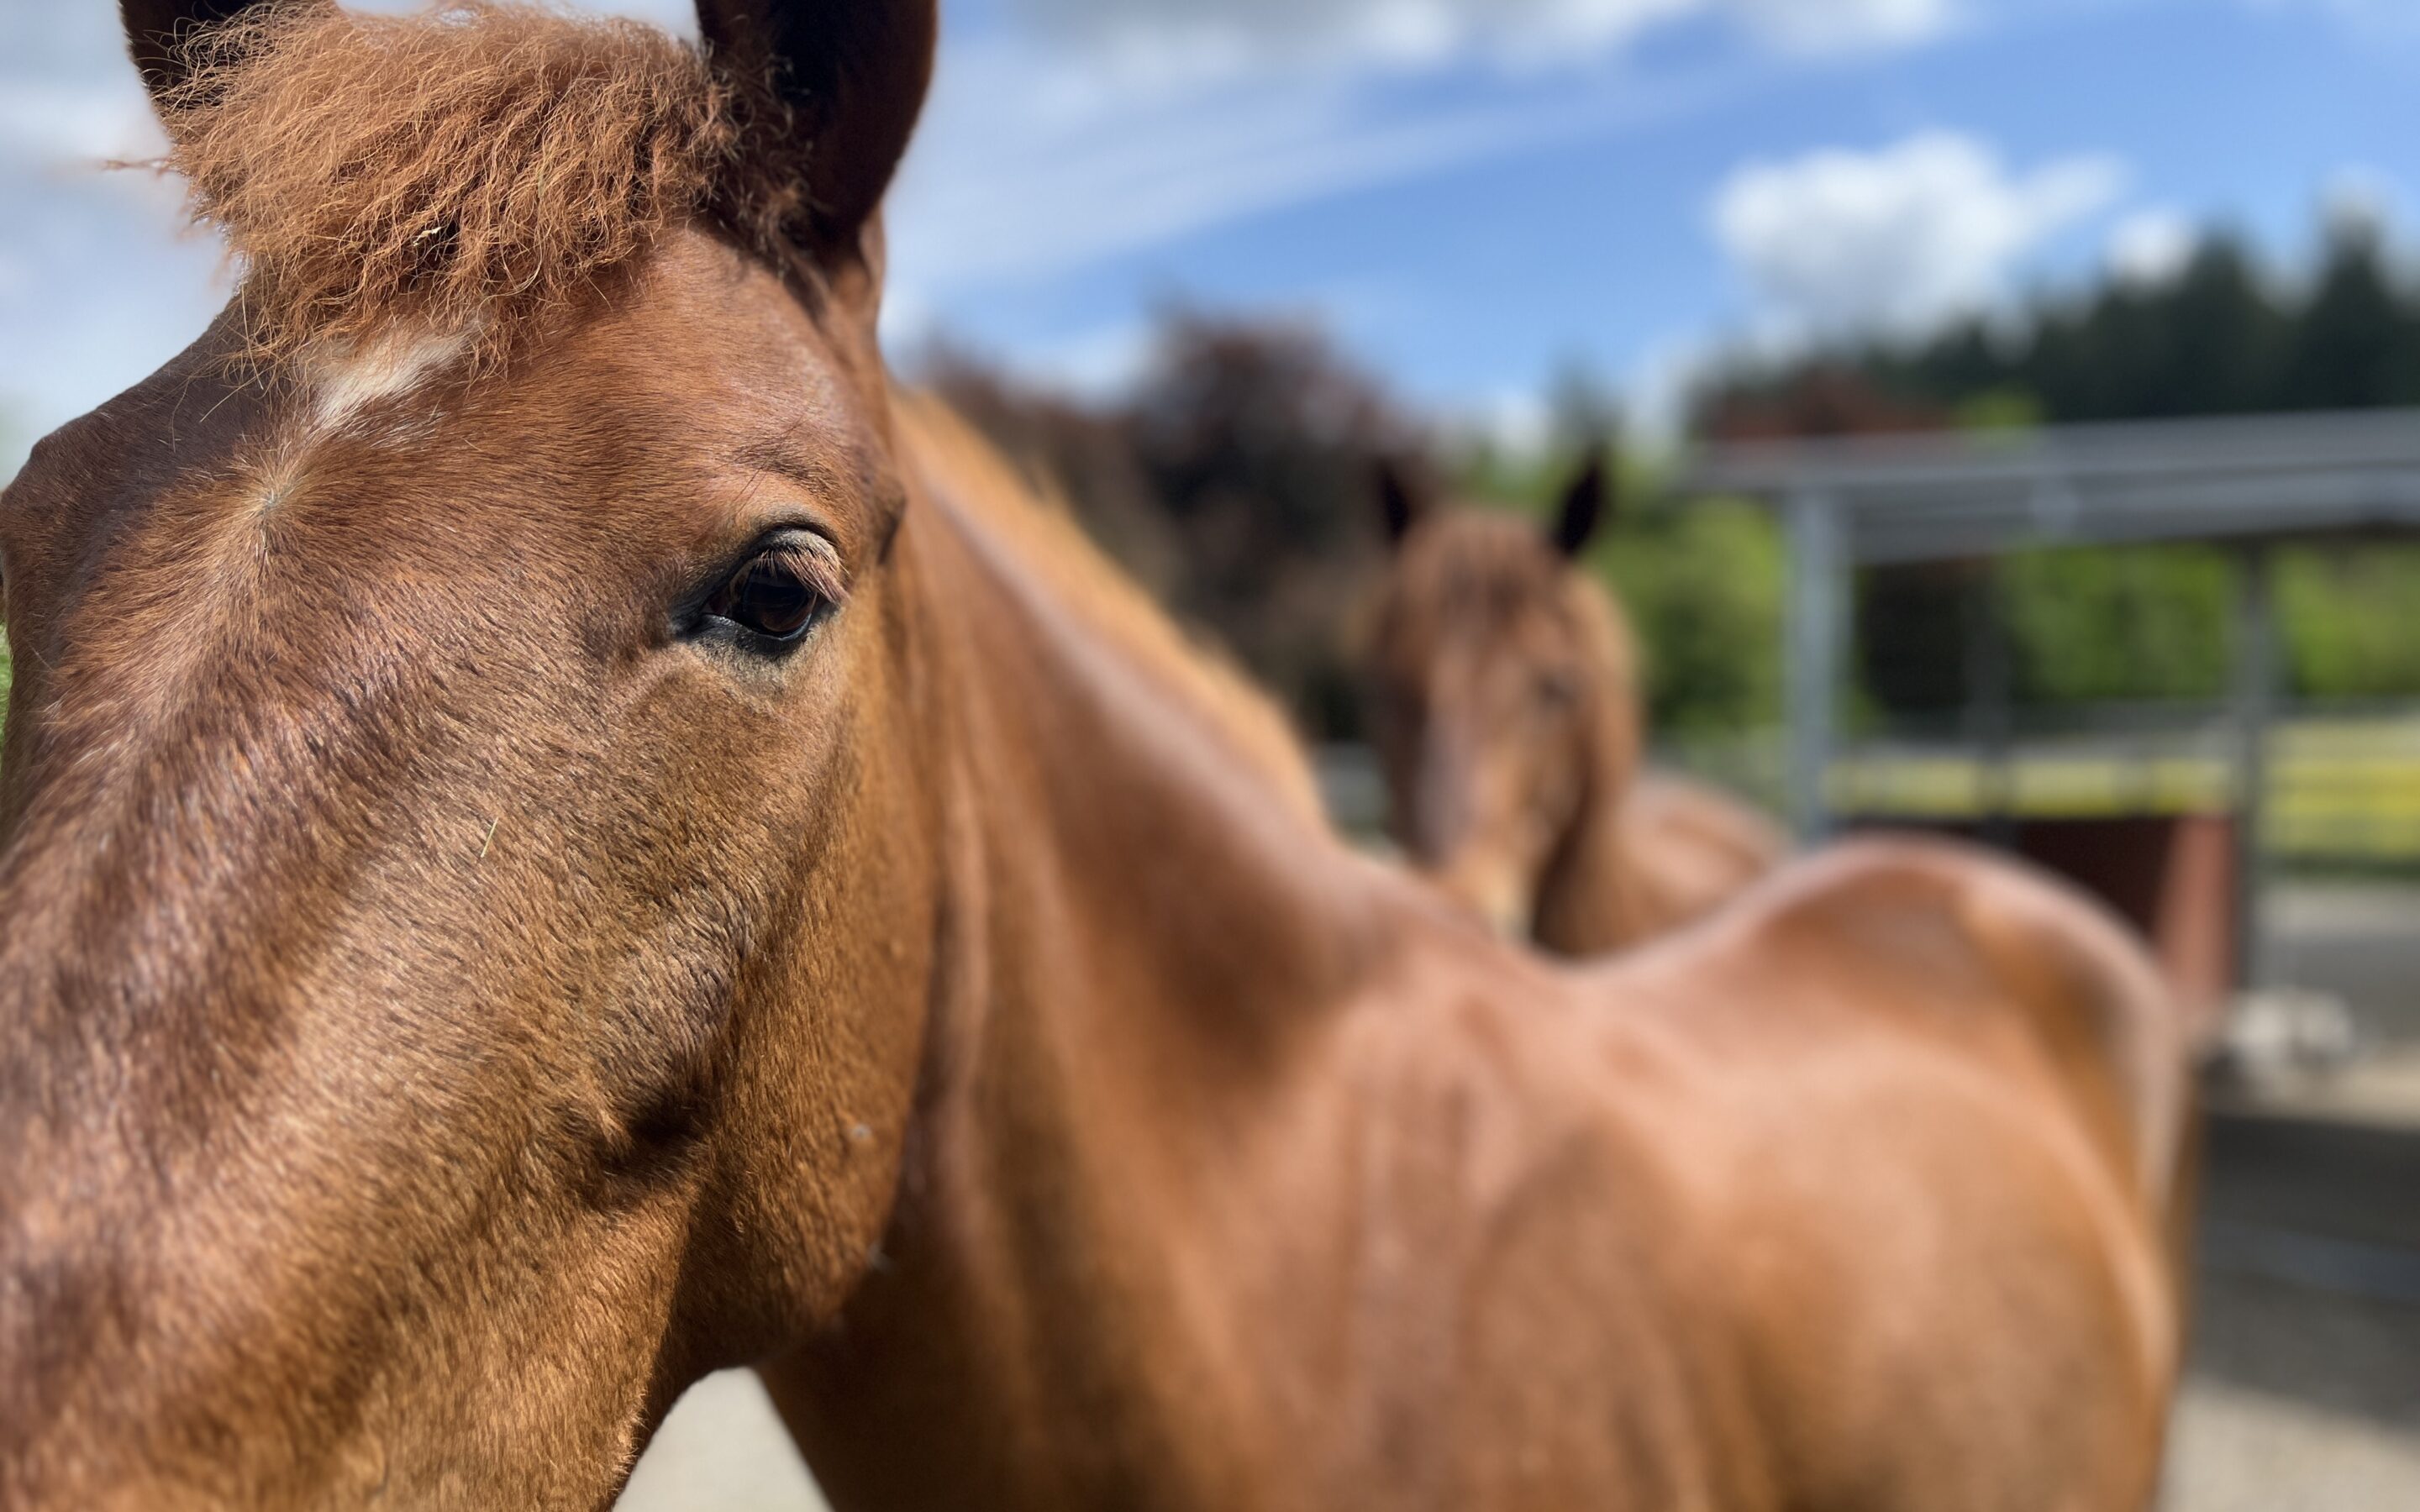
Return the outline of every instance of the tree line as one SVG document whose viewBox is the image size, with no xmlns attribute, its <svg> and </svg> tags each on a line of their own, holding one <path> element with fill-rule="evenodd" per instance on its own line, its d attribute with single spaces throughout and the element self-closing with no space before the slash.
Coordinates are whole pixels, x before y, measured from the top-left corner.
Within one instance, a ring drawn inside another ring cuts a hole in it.
<svg viewBox="0 0 2420 1512">
<path fill-rule="evenodd" d="M 2154 281 L 2114 276 L 2073 295 L 2047 297 L 2017 319 L 1976 315 L 1917 342 L 1866 342 L 1776 364 L 1736 363 L 1699 396 L 1695 428 L 1719 438 L 1790 427 L 1804 435 L 1861 427 L 1858 413 L 1840 413 L 1839 390 L 1855 390 L 1867 412 L 1888 415 L 1899 426 L 2111 421 L 2420 405 L 2420 288 L 2397 267 L 2382 227 L 2369 219 L 2345 218 L 2332 228 L 2316 275 L 2297 288 L 2268 270 L 2242 240 L 2223 233 L 2205 239 L 2176 274 Z"/>
<path fill-rule="evenodd" d="M 2169 278 L 2110 278 L 2083 290 L 2041 300 L 2017 318 L 1975 316 L 1916 342 L 1870 342 L 1774 364 L 1735 363 L 1697 398 L 1695 431 L 1716 440 L 1913 428 L 1978 427 L 2420 406 L 2420 289 L 2374 220 L 2345 217 L 2332 226 L 2315 273 L 2300 283 L 2276 276 L 2237 238 L 2212 236 Z M 1869 574 L 1859 592 L 1859 690 L 1879 713 L 1938 712 L 1962 699 L 1964 640 L 1976 614 L 1995 613 L 2007 628 L 2018 697 L 2035 705 L 2209 697 L 2225 684 L 2234 562 L 2220 547 L 2175 547 L 2039 552 L 2011 560 L 1988 586 L 1952 566 Z M 2279 559 L 2278 596 L 2291 691 L 2305 698 L 2399 698 L 2420 691 L 2420 549 L 2370 542 L 2293 548 Z"/>
</svg>

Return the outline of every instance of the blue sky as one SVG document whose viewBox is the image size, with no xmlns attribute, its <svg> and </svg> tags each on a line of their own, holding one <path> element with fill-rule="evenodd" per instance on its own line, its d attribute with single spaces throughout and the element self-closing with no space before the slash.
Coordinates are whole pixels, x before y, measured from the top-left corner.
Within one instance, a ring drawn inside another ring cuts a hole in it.
<svg viewBox="0 0 2420 1512">
<path fill-rule="evenodd" d="M 1521 430 L 1558 368 L 1580 363 L 1623 386 L 1652 417 L 1712 353 L 1733 344 L 1780 347 L 1846 331 L 1912 331 L 2118 263 L 2148 279 L 2173 266 L 2198 225 L 2245 228 L 2288 274 L 2305 262 L 2323 206 L 2359 207 L 2408 234 L 2420 172 L 2420 0 L 947 0 L 947 44 L 931 113 L 894 200 L 892 342 L 902 351 L 941 333 L 1049 383 L 1109 389 L 1144 359 L 1152 313 L 1171 301 L 1313 318 L 1439 419 Z M 178 238 L 172 188 L 90 170 L 94 159 L 144 150 L 148 126 L 104 0 L 0 0 L 0 401 L 8 449 L 138 378 L 193 336 L 225 292 L 213 248 Z M 610 8 L 677 22 L 680 0 L 623 0 Z"/>
</svg>

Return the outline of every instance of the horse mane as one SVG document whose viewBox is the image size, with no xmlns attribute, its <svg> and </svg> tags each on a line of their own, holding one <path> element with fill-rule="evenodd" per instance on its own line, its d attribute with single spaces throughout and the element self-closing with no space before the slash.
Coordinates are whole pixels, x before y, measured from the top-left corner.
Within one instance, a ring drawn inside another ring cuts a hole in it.
<svg viewBox="0 0 2420 1512">
<path fill-rule="evenodd" d="M 183 45 L 189 73 L 160 100 L 172 147 L 160 165 L 186 178 L 193 218 L 222 232 L 242 273 L 239 303 L 254 357 L 278 358 L 312 343 L 365 344 L 402 326 L 467 334 L 476 358 L 499 360 L 519 332 L 579 302 L 608 271 L 629 262 L 675 223 L 711 214 L 759 245 L 800 212 L 798 192 L 747 170 L 746 122 L 762 117 L 762 96 L 718 72 L 699 50 L 639 22 L 574 17 L 539 7 L 470 0 L 410 17 L 361 15 L 328 7 L 270 7 L 196 33 Z"/>
<path fill-rule="evenodd" d="M 1250 774 L 1274 788 L 1277 799 L 1297 817 L 1325 827 L 1325 804 L 1300 739 L 1278 706 L 1224 656 L 1190 636 L 1085 534 L 1063 499 L 1038 490 L 1002 455 L 937 396 L 902 392 L 892 407 L 905 455 L 958 506 L 975 513 L 1012 546 L 1021 563 L 1049 585 L 1056 601 L 1073 610 L 1140 664 L 1154 681 L 1200 713 Z"/>
</svg>

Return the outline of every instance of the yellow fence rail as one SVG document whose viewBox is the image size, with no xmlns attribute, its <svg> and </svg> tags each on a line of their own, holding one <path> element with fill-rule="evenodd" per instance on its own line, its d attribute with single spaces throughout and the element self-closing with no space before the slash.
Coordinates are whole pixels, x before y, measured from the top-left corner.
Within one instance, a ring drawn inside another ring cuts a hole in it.
<svg viewBox="0 0 2420 1512">
<path fill-rule="evenodd" d="M 1968 752 L 1861 753 L 1838 760 L 1829 773 L 1828 793 L 1836 812 L 1953 821 L 2001 813 L 2021 819 L 2086 818 L 2223 811 L 2234 807 L 2234 774 L 2225 759 L 2211 754 L 2036 749 L 1994 764 Z M 2420 723 L 2398 721 L 2393 724 L 2299 722 L 2278 729 L 2272 741 L 2266 844 L 2273 854 L 2288 858 L 2327 858 L 2386 863 L 2420 862 Z"/>
</svg>

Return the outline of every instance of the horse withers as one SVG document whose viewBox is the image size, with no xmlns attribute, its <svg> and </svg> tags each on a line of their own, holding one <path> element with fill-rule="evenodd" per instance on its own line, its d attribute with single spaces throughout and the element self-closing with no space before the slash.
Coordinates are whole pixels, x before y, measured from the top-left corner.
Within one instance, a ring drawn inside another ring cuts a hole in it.
<svg viewBox="0 0 2420 1512">
<path fill-rule="evenodd" d="M 1866 847 L 1803 867 L 1700 931 L 1607 968 L 1553 970 L 1328 835 L 1275 717 L 1185 640 L 946 412 L 892 390 L 876 354 L 880 199 L 924 91 L 936 23 L 930 0 L 704 5 L 702 54 L 645 30 L 494 5 L 396 20 L 311 4 L 139 3 L 128 21 L 198 204 L 244 258 L 243 292 L 194 347 L 44 442 L 0 501 L 0 579 L 17 666 L 0 792 L 0 1505 L 14 1511 L 604 1507 L 671 1401 L 705 1371 L 755 1365 L 838 1507 L 2129 1509 L 2149 1495 L 2175 1361 L 2176 1313 L 2160 1239 L 2182 1105 L 2175 1025 L 2137 951 L 2067 893 L 1962 852 Z"/>
<path fill-rule="evenodd" d="M 1784 858 L 1786 844 L 1771 824 L 1740 802 L 1697 781 L 1643 768 L 1645 719 L 1635 640 L 1621 606 L 1580 562 L 1611 510 L 1615 491 L 1606 457 L 1592 455 L 1564 488 L 1552 522 L 1542 529 L 1504 511 L 1441 507 L 1404 468 L 1381 467 L 1376 489 L 1393 552 L 1376 600 L 1366 649 L 1372 734 L 1389 794 L 1389 829 L 1415 867 L 1502 929 L 1565 955 L 1587 956 L 1630 947 L 1702 918 L 1759 883 Z"/>
</svg>

